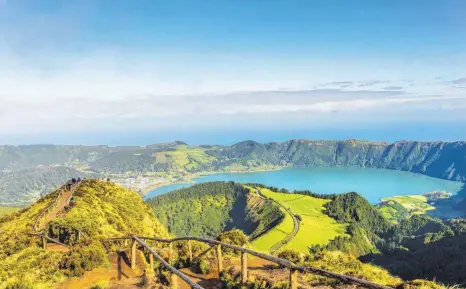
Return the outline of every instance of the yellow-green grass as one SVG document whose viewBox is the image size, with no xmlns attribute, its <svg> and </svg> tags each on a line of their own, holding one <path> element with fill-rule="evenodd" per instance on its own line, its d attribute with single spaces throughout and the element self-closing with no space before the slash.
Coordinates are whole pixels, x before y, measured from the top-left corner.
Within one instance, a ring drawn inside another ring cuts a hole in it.
<svg viewBox="0 0 466 289">
<path fill-rule="evenodd" d="M 288 212 L 282 208 L 279 209 L 285 214 L 284 219 L 276 226 L 263 235 L 256 239 L 251 243 L 252 247 L 256 250 L 264 252 L 268 252 L 272 246 L 284 239 L 293 232 L 294 225 L 292 216 Z"/>
<path fill-rule="evenodd" d="M 290 210 L 292 213 L 301 217 L 300 225 L 298 233 L 291 241 L 284 245 L 281 249 L 285 249 L 292 248 L 301 252 L 309 252 L 308 247 L 314 245 L 324 245 L 337 236 L 345 234 L 346 229 L 346 225 L 338 223 L 333 219 L 322 212 L 326 209 L 322 206 L 330 200 L 320 199 L 305 195 L 291 194 L 286 194 L 274 192 L 267 189 L 260 189 L 262 195 L 271 198 Z M 286 221 L 287 217 L 291 218 L 287 211 L 285 219 L 281 224 L 274 228 L 281 232 L 291 233 L 293 229 L 293 221 Z M 279 235 L 275 233 L 276 239 L 271 239 L 263 240 L 268 234 L 264 235 L 253 242 L 253 247 L 256 242 L 264 247 L 268 244 L 269 248 L 279 241 Z"/>
<path fill-rule="evenodd" d="M 15 212 L 19 210 L 19 208 L 7 207 L 0 207 L 0 217 L 2 217 L 11 213 Z"/>
<path fill-rule="evenodd" d="M 392 201 L 398 203 L 408 210 L 409 214 L 425 214 L 427 211 L 436 209 L 435 208 L 435 207 L 428 204 L 427 201 L 427 197 L 422 195 L 411 195 L 407 196 L 398 196 L 383 198 L 382 200 L 383 202 L 387 202 Z"/>
<path fill-rule="evenodd" d="M 387 219 L 393 223 L 397 224 L 398 222 L 398 217 L 399 213 L 398 210 L 390 206 L 384 206 L 378 209 L 381 214 Z"/>
</svg>

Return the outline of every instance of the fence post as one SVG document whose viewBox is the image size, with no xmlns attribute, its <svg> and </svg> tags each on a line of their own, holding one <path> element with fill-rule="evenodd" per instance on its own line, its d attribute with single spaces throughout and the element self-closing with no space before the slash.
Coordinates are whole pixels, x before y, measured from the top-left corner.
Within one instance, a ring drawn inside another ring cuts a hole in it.
<svg viewBox="0 0 466 289">
<path fill-rule="evenodd" d="M 149 258 L 150 262 L 150 266 L 151 274 L 155 273 L 154 272 L 154 257 L 152 253 L 150 253 Z"/>
<path fill-rule="evenodd" d="M 191 264 L 193 260 L 192 247 L 191 240 L 188 240 L 188 253 L 190 264 Z"/>
<path fill-rule="evenodd" d="M 118 273 L 117 277 L 119 282 L 122 278 L 122 259 L 121 252 L 117 252 L 118 256 L 117 263 L 118 268 L 117 271 L 118 269 L 117 275 Z"/>
<path fill-rule="evenodd" d="M 172 273 L 171 276 L 171 286 L 169 286 L 173 289 L 177 289 L 178 285 L 178 280 L 177 275 Z"/>
<path fill-rule="evenodd" d="M 294 269 L 290 269 L 290 274 L 289 279 L 290 287 L 288 288 L 293 289 L 297 289 L 298 287 L 298 271 Z"/>
<path fill-rule="evenodd" d="M 247 283 L 247 256 L 248 254 L 244 252 L 241 252 L 241 267 L 242 279 L 242 283 L 243 285 Z"/>
<path fill-rule="evenodd" d="M 169 260 L 168 262 L 171 266 L 173 259 L 173 246 L 171 241 L 169 244 Z"/>
<path fill-rule="evenodd" d="M 42 238 L 42 246 L 44 250 L 47 250 L 47 239 L 43 237 Z"/>
<path fill-rule="evenodd" d="M 131 248 L 131 269 L 136 269 L 136 250 L 137 244 L 136 240 L 133 240 Z"/>
<path fill-rule="evenodd" d="M 222 249 L 220 244 L 216 246 L 217 254 L 218 267 L 219 277 L 219 279 L 222 271 L 223 273 L 223 264 Z"/>
</svg>

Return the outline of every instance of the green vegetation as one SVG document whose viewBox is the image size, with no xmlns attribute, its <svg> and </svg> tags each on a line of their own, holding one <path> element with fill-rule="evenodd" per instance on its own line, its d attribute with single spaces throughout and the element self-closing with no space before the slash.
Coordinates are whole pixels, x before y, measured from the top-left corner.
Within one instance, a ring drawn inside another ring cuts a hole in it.
<svg viewBox="0 0 466 289">
<path fill-rule="evenodd" d="M 371 206 L 366 200 L 355 193 L 349 193 L 336 196 L 334 200 L 324 205 L 328 209 L 324 212 L 339 222 L 348 224 L 347 233 L 350 237 L 337 237 L 325 246 L 314 246 L 310 251 L 315 255 L 332 251 L 348 252 L 364 261 L 379 265 L 387 269 L 390 273 L 408 280 L 427 278 L 449 284 L 466 284 L 466 279 L 461 272 L 461 268 L 465 268 L 466 252 L 466 219 L 451 220 L 446 222 L 423 215 L 415 214 L 408 218 L 401 220 L 398 224 L 394 225 L 384 218 L 375 207 Z"/>
<path fill-rule="evenodd" d="M 254 249 L 259 251 L 268 252 L 276 244 L 280 242 L 293 232 L 294 227 L 294 223 L 291 215 L 284 209 L 280 208 L 280 212 L 284 215 L 284 218 L 275 226 L 252 242 L 251 245 Z"/>
<path fill-rule="evenodd" d="M 54 166 L 50 167 L 43 167 L 20 169 L 7 173 L 0 173 L 0 201 L 0 205 L 22 207 L 31 204 L 39 198 L 61 186 L 65 181 L 70 179 L 79 175 L 90 177 L 94 175 L 90 173 L 82 173 L 72 168 L 61 166 Z"/>
<path fill-rule="evenodd" d="M 48 224 L 47 229 L 49 235 L 54 237 L 60 235 L 60 240 L 66 242 L 72 241 L 70 233 L 80 230 L 88 236 L 98 239 L 131 234 L 150 235 L 166 235 L 165 229 L 155 218 L 151 210 L 141 199 L 139 195 L 121 186 L 115 185 L 114 183 L 95 180 L 84 180 L 80 185 L 74 196 L 76 207 L 70 210 L 64 217 L 56 219 Z"/>
<path fill-rule="evenodd" d="M 398 196 L 383 198 L 381 203 L 377 205 L 382 215 L 393 223 L 397 223 L 402 220 L 407 218 L 415 214 L 426 214 L 428 211 L 435 210 L 434 204 L 438 201 L 442 201 L 452 197 L 452 195 L 443 191 L 437 191 L 431 192 L 422 195 Z"/>
<path fill-rule="evenodd" d="M 393 276 L 386 270 L 380 267 L 369 264 L 365 264 L 360 261 L 351 255 L 340 252 L 324 252 L 313 255 L 305 254 L 289 249 L 279 253 L 279 257 L 303 266 L 310 266 L 363 279 L 381 284 L 395 287 L 402 284 L 402 279 Z M 339 288 L 342 284 L 338 281 L 332 278 L 328 278 L 313 274 L 304 274 L 300 273 L 301 279 L 300 284 L 307 288 L 311 286 L 329 286 L 332 288 Z M 248 279 L 248 283 L 244 288 L 288 288 L 288 282 L 278 282 L 266 275 L 260 275 Z M 223 288 L 239 288 L 240 280 L 239 272 L 232 270 L 228 270 L 222 277 Z M 425 282 L 430 285 L 431 282 Z"/>
<path fill-rule="evenodd" d="M 48 251 L 42 249 L 38 238 L 30 235 L 35 218 L 47 207 L 54 202 L 58 195 L 58 191 L 52 192 L 29 207 L 0 219 L 0 259 L 0 289 L 22 286 L 17 288 L 53 288 L 54 284 L 70 276 L 79 276 L 88 270 L 107 265 L 107 253 L 101 241 L 104 238 L 125 235 L 132 233 L 165 237 L 168 236 L 163 226 L 157 222 L 151 210 L 136 193 L 110 182 L 104 182 L 96 180 L 84 180 L 80 185 L 74 195 L 76 206 L 66 213 L 48 224 L 45 231 L 51 238 L 58 238 L 62 241 L 71 245 L 71 251 L 63 253 Z M 92 237 L 92 241 L 85 237 L 79 242 L 76 238 L 78 229 L 88 237 Z"/>
<path fill-rule="evenodd" d="M 9 207 L 0 207 L 0 218 L 7 215 L 18 211 L 19 210 L 20 210 L 19 208 Z"/>
<path fill-rule="evenodd" d="M 406 209 L 409 215 L 418 214 L 424 214 L 430 210 L 434 210 L 435 208 L 427 203 L 428 199 L 425 195 L 412 195 L 410 196 L 396 196 L 382 199 L 382 202 L 387 202 L 392 204 L 395 203 L 399 204 Z"/>
<path fill-rule="evenodd" d="M 273 205 L 271 201 L 263 200 L 256 196 L 251 196 L 248 189 L 241 185 L 230 182 L 213 182 L 198 184 L 191 187 L 182 189 L 150 199 L 147 202 L 153 210 L 157 218 L 168 228 L 169 232 L 179 236 L 184 236 L 188 235 L 195 236 L 215 237 L 223 231 L 237 228 L 242 230 L 247 234 L 253 236 L 259 235 L 266 231 L 283 217 L 276 205 Z"/>
<path fill-rule="evenodd" d="M 200 173 L 214 172 L 267 170 L 290 166 L 357 166 L 392 169 L 401 169 L 409 171 L 421 172 L 430 176 L 466 182 L 466 164 L 462 158 L 466 152 L 465 142 L 447 143 L 402 141 L 393 144 L 352 140 L 344 141 L 291 140 L 286 142 L 276 142 L 264 144 L 251 141 L 245 141 L 229 146 L 189 146 L 182 142 L 174 142 L 143 146 L 123 146 L 119 147 L 97 146 L 63 146 L 45 145 L 23 146 L 0 146 L 0 205 L 12 205 L 23 206 L 31 203 L 71 177 L 110 177 L 128 185 L 134 178 L 146 178 L 138 186 L 142 190 L 151 185 L 189 179 Z"/>
<path fill-rule="evenodd" d="M 350 253 L 355 256 L 359 256 L 371 253 L 376 253 L 378 250 L 376 244 L 382 239 L 379 235 L 387 231 L 391 224 L 379 213 L 377 209 L 373 206 L 365 199 L 355 192 L 338 195 L 330 202 L 324 205 L 326 209 L 324 213 L 333 218 L 338 222 L 344 224 L 348 224 L 345 236 L 338 236 L 327 245 L 323 246 L 318 245 L 311 248 L 311 252 L 315 253 L 327 250 L 334 251 L 341 251 Z"/>
<path fill-rule="evenodd" d="M 264 196 L 272 199 L 288 209 L 295 215 L 299 215 L 301 219 L 298 234 L 282 247 L 285 248 L 292 248 L 302 252 L 308 252 L 309 246 L 316 245 L 324 245 L 336 237 L 344 234 L 346 225 L 338 223 L 333 219 L 323 213 L 324 205 L 330 201 L 309 196 L 297 194 L 286 194 L 274 192 L 269 189 L 260 188 L 260 193 Z M 263 250 L 269 249 L 280 240 L 284 239 L 287 235 L 293 233 L 294 223 L 292 217 L 285 209 L 285 218 L 279 225 L 275 227 L 268 233 L 253 242 L 252 245 L 256 248 Z"/>
<path fill-rule="evenodd" d="M 169 162 L 173 163 L 174 167 L 179 170 L 193 171 L 203 164 L 211 162 L 216 159 L 214 157 L 210 156 L 205 153 L 206 149 L 199 147 L 194 147 L 192 148 L 186 145 L 178 145 L 174 151 L 162 152 L 157 153 L 156 157 L 162 161 L 162 163 L 164 159 L 167 163 Z"/>
<path fill-rule="evenodd" d="M 381 254 L 370 254 L 361 258 L 365 261 L 369 261 L 387 268 L 391 272 L 405 279 L 427 278 L 432 279 L 448 284 L 457 284 L 466 285 L 466 278 L 462 272 L 466 265 L 466 219 L 456 219 L 445 222 L 423 215 L 415 215 L 410 218 L 402 221 L 388 230 L 384 235 L 385 242 L 378 245 L 382 252 Z"/>
</svg>

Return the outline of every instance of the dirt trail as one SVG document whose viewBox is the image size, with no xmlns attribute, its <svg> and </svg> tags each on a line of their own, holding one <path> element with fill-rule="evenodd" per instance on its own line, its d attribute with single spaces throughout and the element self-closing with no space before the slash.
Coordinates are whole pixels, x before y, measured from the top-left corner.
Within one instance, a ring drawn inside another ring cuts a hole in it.
<svg viewBox="0 0 466 289">
<path fill-rule="evenodd" d="M 53 210 L 46 216 L 45 220 L 41 222 L 38 229 L 41 231 L 45 228 L 48 223 L 56 219 L 58 214 L 62 211 L 67 204 L 70 197 L 73 193 L 75 189 L 70 189 L 72 190 L 63 190 L 61 194 L 60 193 L 60 198 L 57 204 Z"/>
<path fill-rule="evenodd" d="M 70 251 L 71 250 L 67 247 L 59 244 L 53 243 L 48 243 L 47 246 L 47 250 L 50 251 L 57 252 L 61 252 L 65 253 Z"/>
<path fill-rule="evenodd" d="M 109 264 L 110 264 L 109 268 L 97 268 L 91 271 L 85 272 L 83 276 L 75 278 L 71 278 L 64 281 L 57 285 L 56 289 L 84 289 L 89 288 L 97 284 L 108 284 L 108 289 L 132 289 L 141 288 L 140 284 L 142 284 L 145 264 L 142 255 L 138 254 L 137 261 L 137 270 L 131 270 L 129 250 L 123 252 L 110 254 L 108 257 Z"/>
<path fill-rule="evenodd" d="M 259 276 L 266 277 L 274 282 L 287 281 L 289 276 L 288 270 L 281 270 L 276 268 L 272 262 L 253 256 L 248 256 L 248 276 Z M 221 287 L 221 283 L 218 278 L 217 260 L 211 260 L 211 271 L 207 274 L 201 274 L 193 272 L 191 268 L 185 268 L 179 270 L 189 277 L 195 282 L 205 288 L 220 289 Z M 224 259 L 224 268 L 228 270 L 228 268 L 233 267 L 235 271 L 239 272 L 241 270 L 240 263 L 240 258 Z M 178 288 L 183 289 L 190 289 L 190 286 L 182 280 L 178 278 Z"/>
</svg>

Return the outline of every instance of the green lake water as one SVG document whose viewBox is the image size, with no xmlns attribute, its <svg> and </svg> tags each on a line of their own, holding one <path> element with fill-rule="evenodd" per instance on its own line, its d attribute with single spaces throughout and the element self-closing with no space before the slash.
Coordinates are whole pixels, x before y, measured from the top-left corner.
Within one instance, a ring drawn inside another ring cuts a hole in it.
<svg viewBox="0 0 466 289">
<path fill-rule="evenodd" d="M 194 183 L 214 181 L 233 181 L 243 183 L 259 183 L 280 188 L 285 188 L 289 190 L 310 190 L 314 192 L 327 194 L 334 193 L 357 192 L 374 204 L 379 202 L 380 198 L 397 195 L 407 195 L 420 194 L 437 190 L 444 190 L 451 193 L 456 193 L 461 190 L 463 183 L 455 182 L 426 176 L 409 172 L 391 170 L 349 167 L 323 167 L 321 168 L 311 167 L 305 168 L 287 168 L 275 171 L 243 173 L 224 173 L 207 175 L 194 179 Z M 192 185 L 193 184 L 173 184 L 158 188 L 152 191 L 145 196 L 146 199 L 178 189 Z"/>
</svg>

